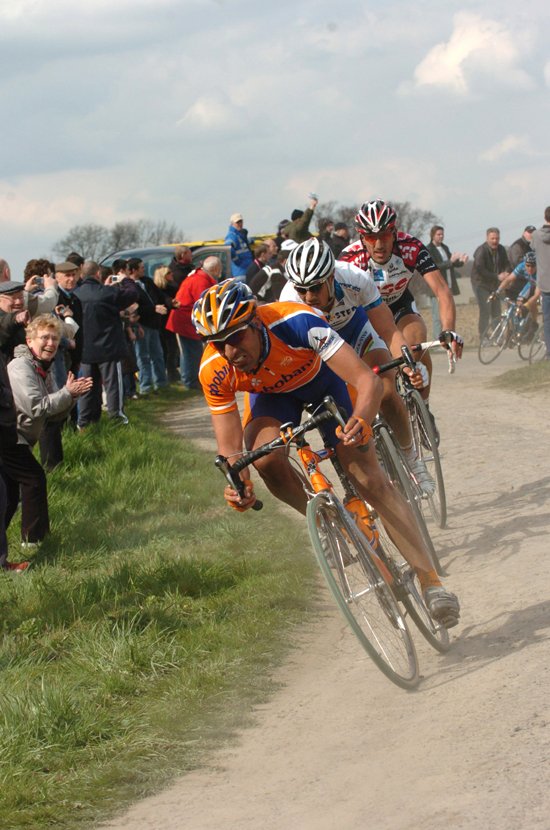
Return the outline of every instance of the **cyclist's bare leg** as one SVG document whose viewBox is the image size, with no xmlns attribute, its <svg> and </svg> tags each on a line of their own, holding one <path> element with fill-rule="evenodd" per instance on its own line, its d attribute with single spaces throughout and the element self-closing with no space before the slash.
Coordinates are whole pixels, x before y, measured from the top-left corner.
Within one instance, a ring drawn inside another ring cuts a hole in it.
<svg viewBox="0 0 550 830">
<path fill-rule="evenodd" d="M 378 462 L 371 438 L 368 451 L 364 453 L 339 443 L 337 447 L 337 453 L 351 479 L 363 496 L 379 514 L 391 537 L 411 567 L 428 573 L 432 567 L 412 510 L 384 474 Z M 254 466 L 272 494 L 304 515 L 307 507 L 307 498 L 299 478 L 282 452 L 275 452 L 255 462 Z M 278 437 L 280 421 L 266 417 L 257 417 L 246 425 L 244 437 L 247 450 L 253 449 Z"/>
<path fill-rule="evenodd" d="M 409 344 L 413 345 L 427 341 L 427 332 L 425 324 L 420 315 L 414 314 L 409 314 L 402 317 L 397 324 L 397 326 L 404 336 Z M 432 369 L 432 364 L 430 352 L 426 351 L 422 356 L 421 361 L 427 369 L 431 385 Z M 430 392 L 430 384 L 422 389 L 420 393 L 423 399 L 428 401 Z"/>
<path fill-rule="evenodd" d="M 430 572 L 432 566 L 413 512 L 402 496 L 387 478 L 379 464 L 372 439 L 368 443 L 368 451 L 363 453 L 358 450 L 339 443 L 336 448 L 338 456 L 350 478 L 362 495 L 380 516 L 390 536 L 408 563 L 417 571 Z"/>
<path fill-rule="evenodd" d="M 390 370 L 379 375 L 383 383 L 383 394 L 380 409 L 384 418 L 391 427 L 402 449 L 410 447 L 412 440 L 407 410 L 404 401 L 397 391 L 395 379 L 395 370 Z M 392 357 L 389 351 L 382 349 L 374 349 L 362 355 L 362 360 L 371 368 L 389 362 Z"/>
<path fill-rule="evenodd" d="M 288 504 L 302 514 L 306 515 L 307 499 L 301 481 L 282 450 L 271 454 L 255 462 L 254 466 L 267 487 L 276 498 Z M 281 422 L 276 419 L 267 417 L 257 417 L 250 421 L 245 428 L 244 433 L 245 446 L 247 450 L 254 449 L 279 437 Z"/>
</svg>

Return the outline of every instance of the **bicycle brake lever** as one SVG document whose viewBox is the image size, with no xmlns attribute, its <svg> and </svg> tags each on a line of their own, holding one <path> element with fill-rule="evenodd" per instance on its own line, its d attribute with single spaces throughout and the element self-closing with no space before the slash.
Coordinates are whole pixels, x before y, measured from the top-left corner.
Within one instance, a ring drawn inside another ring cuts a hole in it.
<svg viewBox="0 0 550 830">
<path fill-rule="evenodd" d="M 346 422 L 341 414 L 339 409 L 334 400 L 331 396 L 326 396 L 323 401 L 325 407 L 333 416 L 342 429 L 345 429 Z"/>
<path fill-rule="evenodd" d="M 217 455 L 214 462 L 216 467 L 221 470 L 231 487 L 239 492 L 241 498 L 244 494 L 244 490 L 245 486 L 244 483 L 240 477 L 233 478 L 227 458 L 223 456 Z M 257 499 L 252 507 L 253 510 L 258 511 L 263 509 L 263 502 Z"/>
<path fill-rule="evenodd" d="M 403 359 L 408 368 L 410 368 L 414 373 L 416 370 L 416 366 L 415 361 L 408 347 L 406 346 L 402 346 L 401 349 Z"/>
</svg>

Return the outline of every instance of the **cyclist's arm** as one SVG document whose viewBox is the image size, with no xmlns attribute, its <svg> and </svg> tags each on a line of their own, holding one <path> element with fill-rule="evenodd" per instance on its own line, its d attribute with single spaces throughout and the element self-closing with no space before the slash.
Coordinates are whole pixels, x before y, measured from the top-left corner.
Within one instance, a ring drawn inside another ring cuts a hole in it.
<svg viewBox="0 0 550 830">
<path fill-rule="evenodd" d="M 395 324 L 393 315 L 386 303 L 382 303 L 375 307 L 367 309 L 367 315 L 374 329 L 385 342 L 393 357 L 401 357 L 401 347 L 409 345 L 401 332 Z"/>
<path fill-rule="evenodd" d="M 354 419 L 361 417 L 369 426 L 374 421 L 380 406 L 383 386 L 381 381 L 348 344 L 344 343 L 333 356 L 326 361 L 327 366 L 339 376 L 344 381 L 355 388 L 357 392 L 357 399 L 353 414 L 346 425 L 344 443 L 348 443 L 351 437 L 362 428 Z"/>
<path fill-rule="evenodd" d="M 516 281 L 516 277 L 514 273 L 512 273 L 502 281 L 498 289 L 500 292 L 504 292 L 508 288 L 512 286 Z"/>
<path fill-rule="evenodd" d="M 235 462 L 243 450 L 243 431 L 240 413 L 236 409 L 226 413 L 211 413 L 213 426 L 218 446 L 218 453 L 226 457 L 237 455 L 229 460 Z M 241 499 L 237 491 L 227 485 L 224 492 L 224 497 L 228 503 L 234 503 L 244 508 L 252 506 L 256 499 L 250 486 L 245 487 L 245 497 Z M 247 467 L 239 475 L 244 480 L 249 480 L 249 471 Z"/>
</svg>

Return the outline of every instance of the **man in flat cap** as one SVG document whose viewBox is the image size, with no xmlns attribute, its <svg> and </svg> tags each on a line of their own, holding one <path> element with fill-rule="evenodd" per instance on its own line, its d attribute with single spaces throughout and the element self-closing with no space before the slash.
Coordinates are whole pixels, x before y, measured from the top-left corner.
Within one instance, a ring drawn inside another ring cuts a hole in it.
<svg viewBox="0 0 550 830">
<path fill-rule="evenodd" d="M 248 267 L 252 264 L 254 259 L 252 251 L 252 247 L 254 243 L 254 239 L 249 239 L 247 230 L 243 228 L 243 218 L 240 213 L 236 213 L 231 216 L 231 222 L 225 240 L 225 244 L 231 246 L 232 271 L 233 278 L 238 278 L 244 281 Z"/>
<path fill-rule="evenodd" d="M 8 361 L 12 358 L 15 347 L 26 343 L 25 328 L 31 319 L 29 313 L 25 308 L 25 287 L 23 283 L 17 283 L 10 280 L 0 284 L 0 349 Z"/>
<path fill-rule="evenodd" d="M 523 262 L 525 254 L 531 251 L 531 243 L 532 235 L 536 228 L 532 225 L 528 225 L 525 229 L 521 237 L 516 240 L 509 248 L 508 255 L 512 269 L 512 270 L 521 262 Z"/>
</svg>

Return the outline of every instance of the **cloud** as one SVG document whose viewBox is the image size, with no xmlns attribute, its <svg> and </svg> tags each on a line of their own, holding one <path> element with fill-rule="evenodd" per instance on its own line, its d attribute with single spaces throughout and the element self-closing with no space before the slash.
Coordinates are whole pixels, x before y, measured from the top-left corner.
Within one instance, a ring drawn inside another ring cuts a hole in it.
<svg viewBox="0 0 550 830">
<path fill-rule="evenodd" d="M 527 33 L 509 29 L 502 23 L 468 12 L 461 12 L 455 16 L 453 32 L 448 42 L 436 44 L 414 70 L 414 87 L 440 87 L 459 94 L 465 94 L 475 88 L 472 77 L 476 75 L 492 76 L 505 85 L 521 89 L 528 89 L 534 87 L 534 81 L 525 71 L 517 66 L 529 37 Z"/>
<path fill-rule="evenodd" d="M 533 215 L 533 206 L 539 206 L 541 213 L 548 201 L 548 181 L 550 177 L 550 165 L 544 165 L 510 171 L 493 183 L 490 189 L 490 193 L 497 203 L 501 201 L 513 205 L 516 212 L 520 207 L 528 217 Z"/>
<path fill-rule="evenodd" d="M 550 87 L 550 61 L 545 65 L 544 70 L 544 75 L 545 81 L 547 86 Z"/>
<path fill-rule="evenodd" d="M 217 132 L 229 130 L 239 126 L 242 120 L 236 108 L 231 105 L 222 95 L 201 95 L 177 123 L 189 124 L 199 130 L 209 132 L 213 130 Z"/>
<path fill-rule="evenodd" d="M 517 152 L 529 155 L 534 155 L 537 153 L 532 148 L 529 136 L 525 135 L 520 136 L 511 134 L 506 137 L 501 141 L 479 154 L 478 158 L 481 161 L 495 162 L 502 157 L 510 153 Z"/>
</svg>

